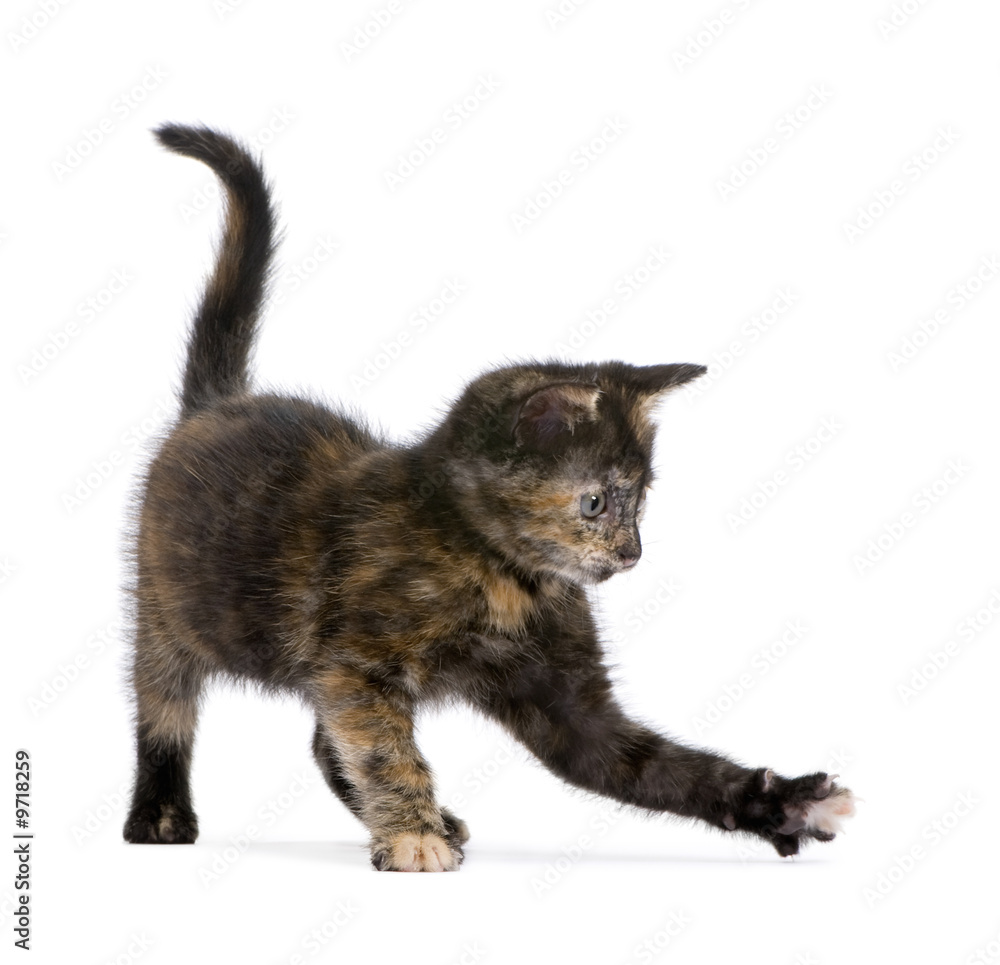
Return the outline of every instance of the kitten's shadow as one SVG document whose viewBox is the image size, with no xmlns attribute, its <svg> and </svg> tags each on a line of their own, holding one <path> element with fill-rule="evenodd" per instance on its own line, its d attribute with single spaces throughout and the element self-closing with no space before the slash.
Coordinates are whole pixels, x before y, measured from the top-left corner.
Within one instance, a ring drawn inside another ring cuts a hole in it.
<svg viewBox="0 0 1000 965">
<path fill-rule="evenodd" d="M 763 853 L 746 859 L 721 855 L 619 852 L 604 851 L 597 853 L 589 853 L 574 861 L 573 866 L 617 864 L 672 867 L 688 865 L 726 865 L 735 867 L 758 864 L 774 865 L 828 863 L 824 858 L 816 856 L 797 856 L 790 861 Z M 367 846 L 364 842 L 298 841 L 258 841 L 253 844 L 253 851 L 332 865 L 370 866 Z M 551 863 L 558 868 L 566 859 L 564 854 L 545 850 L 503 849 L 489 846 L 466 848 L 465 864 L 487 862 L 522 865 L 537 870 Z"/>
<path fill-rule="evenodd" d="M 364 842 L 332 841 L 316 841 L 299 840 L 295 841 L 257 841 L 253 843 L 252 850 L 259 853 L 268 853 L 273 855 L 290 857 L 300 860 L 318 861 L 327 864 L 370 866 L 368 847 Z"/>
</svg>

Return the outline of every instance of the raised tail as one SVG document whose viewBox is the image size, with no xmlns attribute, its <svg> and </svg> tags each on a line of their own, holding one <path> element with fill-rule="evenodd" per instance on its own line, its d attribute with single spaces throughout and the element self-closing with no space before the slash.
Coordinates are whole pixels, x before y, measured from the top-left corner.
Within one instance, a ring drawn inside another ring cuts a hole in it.
<svg viewBox="0 0 1000 965">
<path fill-rule="evenodd" d="M 181 395 L 182 413 L 187 416 L 219 399 L 247 389 L 250 359 L 275 248 L 275 214 L 263 171 L 246 149 L 231 139 L 208 128 L 166 124 L 154 131 L 161 144 L 176 153 L 200 160 L 210 167 L 225 187 L 227 200 L 224 230 L 214 269 L 209 279 L 191 327 Z"/>
</svg>

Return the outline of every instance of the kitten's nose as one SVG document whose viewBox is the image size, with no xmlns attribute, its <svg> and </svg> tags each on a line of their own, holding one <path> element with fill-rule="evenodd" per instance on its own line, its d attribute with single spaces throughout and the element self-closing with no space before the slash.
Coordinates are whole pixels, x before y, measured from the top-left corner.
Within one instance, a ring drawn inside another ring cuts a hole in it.
<svg viewBox="0 0 1000 965">
<path fill-rule="evenodd" d="M 626 569 L 634 566 L 639 560 L 641 556 L 641 545 L 637 536 L 636 538 L 630 541 L 618 549 L 617 554 L 620 564 Z"/>
</svg>

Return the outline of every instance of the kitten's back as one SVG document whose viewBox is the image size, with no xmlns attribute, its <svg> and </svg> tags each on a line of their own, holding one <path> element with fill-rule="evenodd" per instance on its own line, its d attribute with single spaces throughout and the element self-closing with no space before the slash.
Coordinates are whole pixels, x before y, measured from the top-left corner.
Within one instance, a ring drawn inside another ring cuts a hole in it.
<svg viewBox="0 0 1000 965">
<path fill-rule="evenodd" d="M 214 670 L 275 685 L 294 685 L 295 660 L 288 650 L 289 595 L 303 531 L 319 524 L 324 502 L 317 480 L 336 491 L 338 472 L 349 478 L 359 463 L 386 449 L 383 443 L 363 426 L 310 401 L 269 395 L 241 396 L 220 401 L 178 424 L 163 445 L 151 467 L 142 504 L 137 551 L 140 595 L 159 611 L 165 635 L 190 652 L 200 654 Z M 345 494 L 344 504 L 328 506 L 331 516 L 344 511 L 351 498 Z"/>
</svg>

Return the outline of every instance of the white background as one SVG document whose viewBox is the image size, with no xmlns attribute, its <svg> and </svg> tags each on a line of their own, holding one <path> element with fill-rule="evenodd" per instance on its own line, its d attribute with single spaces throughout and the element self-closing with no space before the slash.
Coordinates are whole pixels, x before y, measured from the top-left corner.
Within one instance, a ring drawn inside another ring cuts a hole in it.
<svg viewBox="0 0 1000 965">
<path fill-rule="evenodd" d="M 157 7 L 106 0 L 57 6 L 17 1 L 2 14 L 5 115 L 0 260 L 8 317 L 3 327 L 4 517 L 1 540 L 7 774 L 19 746 L 32 753 L 34 962 L 578 962 L 957 963 L 1000 958 L 995 869 L 998 588 L 997 328 L 998 10 L 984 0 L 883 3 L 585 3 L 558 23 L 549 1 L 401 3 L 382 28 L 371 18 L 388 3 L 178 2 Z M 710 362 L 703 393 L 679 393 L 662 408 L 657 485 L 647 514 L 642 565 L 595 592 L 624 703 L 671 734 L 789 774 L 832 769 L 864 800 L 847 833 L 790 861 L 699 827 L 622 813 L 566 788 L 478 719 L 453 711 L 422 722 L 422 747 L 474 835 L 458 875 L 378 875 L 369 868 L 363 830 L 323 786 L 308 753 L 312 721 L 299 705 L 220 690 L 206 704 L 193 773 L 202 834 L 194 848 L 127 847 L 120 839 L 132 752 L 121 631 L 124 525 L 149 439 L 170 421 L 187 317 L 209 263 L 221 216 L 207 169 L 158 149 L 148 129 L 166 120 L 210 123 L 256 142 L 275 185 L 285 231 L 278 285 L 257 355 L 261 383 L 343 400 L 402 438 L 431 424 L 468 378 L 504 360 L 565 355 L 573 332 L 588 336 L 570 358 Z M 453 279 L 466 290 L 422 332 L 409 322 Z M 398 185 L 385 177 L 437 127 L 447 136 Z M 0 872 L 4 946 L 12 943 L 13 858 Z M 636 274 L 656 245 L 671 255 L 656 272 Z M 601 327 L 584 326 L 606 300 L 614 310 Z M 788 291 L 791 308 L 763 314 Z"/>
</svg>

